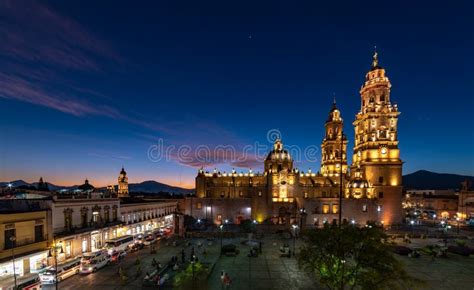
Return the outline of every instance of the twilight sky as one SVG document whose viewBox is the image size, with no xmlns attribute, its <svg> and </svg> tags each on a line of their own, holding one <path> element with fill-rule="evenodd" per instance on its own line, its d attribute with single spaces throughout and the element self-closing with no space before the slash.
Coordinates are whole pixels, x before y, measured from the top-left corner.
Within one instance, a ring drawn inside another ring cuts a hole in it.
<svg viewBox="0 0 474 290">
<path fill-rule="evenodd" d="M 150 179 L 185 187 L 193 187 L 196 171 L 201 166 L 226 170 L 252 167 L 255 172 L 262 169 L 261 157 L 267 152 L 269 130 L 278 129 L 285 145 L 309 154 L 314 158 L 297 157 L 297 168 L 318 170 L 325 121 L 335 92 L 352 148 L 353 130 L 351 123 L 360 106 L 359 89 L 370 66 L 374 45 L 393 85 L 391 98 L 400 108 L 399 139 L 405 174 L 421 169 L 443 172 L 474 175 L 473 80 L 472 68 L 474 64 L 473 6 L 467 1 L 434 2 L 410 1 L 376 1 L 362 5 L 359 1 L 318 4 L 314 1 L 97 1 L 0 1 L 0 181 L 20 179 L 36 182 L 41 175 L 47 181 L 63 185 L 80 184 L 86 177 L 96 186 L 114 183 L 123 164 L 132 183 Z M 235 153 L 231 155 L 214 150 L 218 146 L 235 146 Z"/>
</svg>

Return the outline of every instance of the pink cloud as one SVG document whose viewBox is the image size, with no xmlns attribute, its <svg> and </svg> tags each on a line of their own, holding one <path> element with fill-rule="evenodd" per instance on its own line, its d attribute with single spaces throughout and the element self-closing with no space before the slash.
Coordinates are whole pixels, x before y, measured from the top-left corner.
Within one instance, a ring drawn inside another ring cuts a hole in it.
<svg viewBox="0 0 474 290">
<path fill-rule="evenodd" d="M 2 39 L 2 46 L 0 46 L 0 55 L 8 56 L 19 61 L 26 61 L 80 70 L 101 70 L 96 58 L 107 59 L 114 62 L 122 62 L 120 56 L 103 41 L 93 35 L 73 20 L 57 13 L 46 6 L 35 1 L 1 1 L 0 6 L 0 39 Z"/>
</svg>

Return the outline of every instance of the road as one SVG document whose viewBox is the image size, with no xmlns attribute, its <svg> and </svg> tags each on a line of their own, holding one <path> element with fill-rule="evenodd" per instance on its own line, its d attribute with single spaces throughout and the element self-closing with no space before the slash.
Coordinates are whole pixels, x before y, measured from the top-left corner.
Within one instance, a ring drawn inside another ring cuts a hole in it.
<svg viewBox="0 0 474 290">
<path fill-rule="evenodd" d="M 188 259 L 191 251 L 191 247 L 187 247 L 183 244 L 177 246 L 167 245 L 165 241 L 157 246 L 157 253 L 152 255 L 149 247 L 133 253 L 129 253 L 120 264 L 109 265 L 99 270 L 95 273 L 84 275 L 78 274 L 58 283 L 58 289 L 64 290 L 71 289 L 86 289 L 91 288 L 103 290 L 112 289 L 122 289 L 141 288 L 142 282 L 146 272 L 150 272 L 153 270 L 152 263 L 153 257 L 157 261 L 163 264 L 167 263 L 173 256 L 177 256 L 181 261 L 181 250 L 184 249 Z M 120 265 L 128 277 L 126 284 L 122 285 L 118 271 Z M 140 261 L 142 272 L 139 278 L 135 278 L 137 266 L 135 264 L 137 257 Z M 43 289 L 50 290 L 55 290 L 55 285 L 43 285 Z"/>
</svg>

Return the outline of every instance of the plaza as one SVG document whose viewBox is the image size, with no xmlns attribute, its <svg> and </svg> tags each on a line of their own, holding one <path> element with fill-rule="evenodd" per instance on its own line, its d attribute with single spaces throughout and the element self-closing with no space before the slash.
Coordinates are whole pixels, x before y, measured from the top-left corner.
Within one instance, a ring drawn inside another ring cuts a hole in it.
<svg viewBox="0 0 474 290">
<path fill-rule="evenodd" d="M 279 249 L 285 242 L 293 250 L 293 239 L 283 234 L 268 234 L 256 241 L 262 242 L 262 253 L 255 257 L 248 257 L 249 247 L 241 243 L 248 239 L 244 237 L 226 238 L 222 240 L 223 245 L 232 244 L 236 245 L 239 252 L 236 256 L 220 256 L 220 238 L 206 239 L 202 238 L 176 239 L 178 245 L 174 245 L 173 240 L 163 241 L 158 247 L 156 254 L 150 254 L 150 249 L 146 247 L 140 251 L 128 254 L 120 265 L 109 265 L 95 273 L 87 275 L 76 275 L 58 284 L 58 289 L 76 289 L 79 282 L 83 288 L 118 289 L 151 289 L 143 286 L 143 279 L 146 274 L 153 271 L 152 262 L 153 258 L 163 264 L 167 263 L 175 255 L 181 262 L 181 252 L 183 248 L 188 261 L 193 247 L 196 255 L 201 262 L 210 264 L 212 270 L 207 279 L 207 284 L 196 285 L 196 289 L 225 289 L 220 276 L 222 271 L 227 272 L 232 280 L 231 285 L 226 289 L 324 289 L 313 275 L 300 269 L 295 257 L 281 257 Z M 396 255 L 398 259 L 402 261 L 408 273 L 413 277 L 422 281 L 415 289 L 471 289 L 474 284 L 474 258 L 461 256 L 449 253 L 447 258 L 438 258 L 434 259 L 425 255 L 415 259 Z M 413 240 L 412 245 L 419 248 L 425 244 L 435 242 L 434 240 Z M 119 266 L 121 266 L 128 277 L 127 281 L 123 285 L 118 274 Z M 135 278 L 137 257 L 139 259 L 142 271 L 141 275 Z M 42 286 L 46 289 L 54 289 L 54 285 Z M 301 243 L 300 239 L 296 239 L 296 250 Z M 397 244 L 403 244 L 402 240 L 396 240 Z M 171 286 L 161 287 L 170 290 Z"/>
</svg>

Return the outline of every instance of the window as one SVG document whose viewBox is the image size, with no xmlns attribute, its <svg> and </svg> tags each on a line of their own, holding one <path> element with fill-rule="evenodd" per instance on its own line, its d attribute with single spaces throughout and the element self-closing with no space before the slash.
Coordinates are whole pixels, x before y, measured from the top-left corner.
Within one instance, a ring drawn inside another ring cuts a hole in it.
<svg viewBox="0 0 474 290">
<path fill-rule="evenodd" d="M 329 213 L 329 205 L 328 204 L 324 204 L 323 207 L 323 213 L 325 214 Z"/>
<path fill-rule="evenodd" d="M 241 190 L 239 193 L 240 198 L 241 197 L 243 197 L 243 192 Z"/>
<path fill-rule="evenodd" d="M 9 230 L 5 230 L 4 234 L 5 240 L 4 238 L 5 245 L 5 249 L 10 249 L 15 247 L 16 241 L 17 240 L 12 240 L 12 236 L 14 238 L 16 238 L 16 229 L 7 229 Z"/>
<path fill-rule="evenodd" d="M 87 213 L 89 209 L 85 207 L 84 206 L 81 210 L 81 226 L 83 227 L 87 227 L 88 223 L 88 217 Z"/>
<path fill-rule="evenodd" d="M 260 197 L 262 196 L 262 192 L 260 190 L 258 193 L 259 198 Z"/>
<path fill-rule="evenodd" d="M 118 212 L 117 207 L 118 209 L 117 205 L 113 205 L 112 210 L 112 217 L 113 221 L 117 221 L 118 217 Z"/>
<path fill-rule="evenodd" d="M 110 207 L 109 206 L 105 206 L 104 209 L 104 221 L 105 223 L 109 223 L 110 221 L 110 215 L 109 211 Z"/>
<path fill-rule="evenodd" d="M 39 242 L 44 240 L 43 231 L 43 225 L 36 225 L 35 228 L 35 242 Z"/>
<path fill-rule="evenodd" d="M 202 207 L 202 203 L 201 202 L 197 202 L 196 207 L 197 209 L 201 209 Z"/>
<path fill-rule="evenodd" d="M 73 210 L 69 208 L 67 208 L 63 211 L 64 215 L 64 221 L 65 229 L 66 231 L 70 231 L 72 228 L 73 227 L 72 222 L 72 214 Z"/>
<path fill-rule="evenodd" d="M 333 204 L 332 207 L 332 213 L 336 214 L 337 212 L 338 214 L 338 205 L 337 204 Z"/>
<path fill-rule="evenodd" d="M 220 197 L 223 198 L 224 198 L 225 194 L 224 192 L 221 192 Z"/>
<path fill-rule="evenodd" d="M 307 199 L 308 197 L 308 193 L 306 192 L 304 192 L 304 198 Z"/>
<path fill-rule="evenodd" d="M 93 214 L 92 219 L 93 217 L 93 221 L 94 223 L 98 223 L 99 221 L 99 212 L 94 211 L 92 214 Z"/>
<path fill-rule="evenodd" d="M 364 204 L 362 207 L 362 211 L 365 212 L 367 212 L 367 205 Z"/>
<path fill-rule="evenodd" d="M 222 220 L 222 215 L 220 214 L 217 215 L 217 220 L 220 221 Z"/>
<path fill-rule="evenodd" d="M 383 192 L 379 192 L 378 194 L 378 198 L 383 198 L 384 195 Z"/>
<path fill-rule="evenodd" d="M 383 184 L 384 180 L 383 176 L 380 176 L 378 180 L 379 184 Z"/>
</svg>

